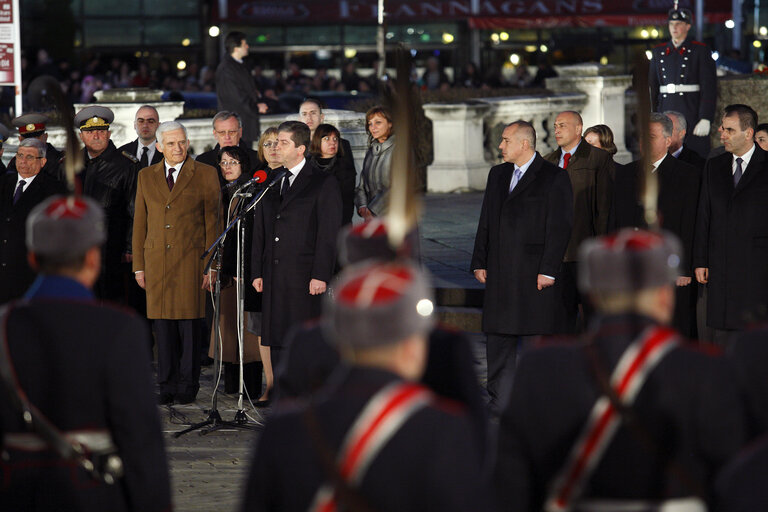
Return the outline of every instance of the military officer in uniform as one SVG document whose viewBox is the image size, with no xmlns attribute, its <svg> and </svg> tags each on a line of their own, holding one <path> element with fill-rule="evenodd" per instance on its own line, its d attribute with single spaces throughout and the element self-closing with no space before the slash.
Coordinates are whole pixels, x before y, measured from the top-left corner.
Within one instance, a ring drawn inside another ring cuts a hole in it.
<svg viewBox="0 0 768 512">
<path fill-rule="evenodd" d="M 694 127 L 686 136 L 684 144 L 704 158 L 708 156 L 710 145 L 709 138 L 711 122 L 714 118 L 714 114 L 717 92 L 715 64 L 708 46 L 692 38 L 688 33 L 691 27 L 692 15 L 691 10 L 678 8 L 675 1 L 675 7 L 669 11 L 668 17 L 671 40 L 654 48 L 650 64 L 649 77 L 652 110 L 660 112 L 673 110 L 684 114 L 688 127 Z"/>
<path fill-rule="evenodd" d="M 256 449 L 242 510 L 304 511 L 309 510 L 444 511 L 489 511 L 489 493 L 481 473 L 478 450 L 472 440 L 471 425 L 463 406 L 440 399 L 418 382 L 424 371 L 427 359 L 427 335 L 433 325 L 433 301 L 427 279 L 414 265 L 403 262 L 361 264 L 344 270 L 334 285 L 335 297 L 327 296 L 323 306 L 323 324 L 329 339 L 341 352 L 343 363 L 334 371 L 322 395 L 301 408 L 289 407 L 270 417 Z"/>
<path fill-rule="evenodd" d="M 83 154 L 84 168 L 77 177 L 83 194 L 96 200 L 104 208 L 107 225 L 107 237 L 102 256 L 103 261 L 102 274 L 94 289 L 99 298 L 122 302 L 124 295 L 125 268 L 120 263 L 131 260 L 132 223 L 136 184 L 135 159 L 118 151 L 110 137 L 109 127 L 114 118 L 113 112 L 108 108 L 101 106 L 87 106 L 78 112 L 73 121 L 79 126 L 81 139 L 84 145 Z"/>
<path fill-rule="evenodd" d="M 656 510 L 664 499 L 693 507 L 684 510 L 699 510 L 709 499 L 716 473 L 738 450 L 744 441 L 744 420 L 735 379 L 723 357 L 688 343 L 668 326 L 674 314 L 674 287 L 681 258 L 681 243 L 672 235 L 629 228 L 607 236 L 586 241 L 580 249 L 580 288 L 589 295 L 599 314 L 588 333 L 579 340 L 545 342 L 522 356 L 499 427 L 495 483 L 501 501 L 514 511 L 569 510 Z"/>
<path fill-rule="evenodd" d="M 36 138 L 46 145 L 46 163 L 42 170 L 43 173 L 53 178 L 61 181 L 65 181 L 62 164 L 64 153 L 56 150 L 54 146 L 47 142 L 48 136 L 46 132 L 46 125 L 49 121 L 49 118 L 43 114 L 37 113 L 28 113 L 13 119 L 12 124 L 19 130 L 19 142 L 29 138 Z M 10 161 L 8 167 L 8 172 L 16 172 L 16 159 L 14 156 Z"/>
<path fill-rule="evenodd" d="M 2 312 L 0 358 L 0 509 L 11 511 L 171 511 L 170 485 L 161 427 L 153 394 L 148 347 L 150 333 L 141 320 L 130 313 L 96 301 L 91 289 L 99 276 L 101 246 L 107 238 L 105 216 L 98 204 L 89 198 L 52 196 L 34 208 L 27 219 L 26 240 L 32 265 L 40 274 L 23 299 Z M 95 465 L 95 473 L 82 466 L 80 457 L 74 457 L 63 449 L 75 440 L 86 448 L 86 459 Z M 34 421 L 24 421 L 23 399 L 35 407 L 28 414 Z M 39 428 L 41 417 L 53 425 L 53 429 Z M 107 473 L 115 479 L 111 486 L 106 480 Z"/>
</svg>

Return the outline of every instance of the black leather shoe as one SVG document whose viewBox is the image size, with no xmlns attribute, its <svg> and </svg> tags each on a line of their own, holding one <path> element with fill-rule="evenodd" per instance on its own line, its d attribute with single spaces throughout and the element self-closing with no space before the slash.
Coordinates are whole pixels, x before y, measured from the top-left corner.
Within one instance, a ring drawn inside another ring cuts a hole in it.
<svg viewBox="0 0 768 512">
<path fill-rule="evenodd" d="M 254 406 L 258 408 L 266 408 L 270 406 L 271 404 L 271 399 L 267 399 L 265 400 L 259 400 L 254 403 Z"/>
<path fill-rule="evenodd" d="M 186 404 L 193 403 L 195 400 L 196 396 L 192 394 L 182 393 L 181 393 L 176 395 L 176 403 L 181 404 Z"/>
<path fill-rule="evenodd" d="M 157 401 L 159 405 L 169 405 L 173 403 L 174 401 L 174 395 L 170 393 L 160 393 L 157 397 Z"/>
</svg>

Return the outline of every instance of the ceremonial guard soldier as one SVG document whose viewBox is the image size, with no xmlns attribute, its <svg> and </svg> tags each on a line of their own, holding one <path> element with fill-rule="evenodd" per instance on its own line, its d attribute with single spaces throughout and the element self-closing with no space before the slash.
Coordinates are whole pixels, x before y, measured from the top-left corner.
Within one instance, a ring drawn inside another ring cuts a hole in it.
<svg viewBox="0 0 768 512">
<path fill-rule="evenodd" d="M 701 510 L 710 499 L 716 472 L 738 451 L 744 439 L 744 420 L 735 379 L 723 357 L 689 344 L 668 326 L 674 311 L 674 286 L 681 257 L 680 242 L 671 235 L 631 229 L 584 242 L 580 254 L 580 287 L 594 303 L 599 314 L 589 332 L 577 342 L 545 343 L 523 355 L 514 378 L 511 395 L 500 422 L 495 476 L 500 502 L 516 511 L 668 510 L 660 505 L 687 505 L 689 511 Z"/>
<path fill-rule="evenodd" d="M 35 138 L 40 140 L 46 147 L 46 162 L 42 169 L 42 173 L 61 181 L 65 180 L 61 163 L 64 156 L 63 152 L 58 151 L 54 146 L 47 142 L 48 136 L 46 132 L 46 125 L 49 121 L 49 118 L 43 114 L 37 113 L 28 113 L 13 119 L 12 124 L 19 130 L 19 142 L 29 138 Z M 16 172 L 16 158 L 15 156 L 9 161 L 8 168 L 8 172 Z"/>
<path fill-rule="evenodd" d="M 687 134 L 684 142 L 685 146 L 697 152 L 701 157 L 707 158 L 710 147 L 709 135 L 711 123 L 714 118 L 717 89 L 715 64 L 708 46 L 688 36 L 692 20 L 691 10 L 678 8 L 676 0 L 675 6 L 668 14 L 669 27 L 671 38 L 669 42 L 657 46 L 653 49 L 648 79 L 651 97 L 651 107 L 654 111 L 661 112 L 672 110 L 684 114 L 688 127 L 693 127 Z"/>
<path fill-rule="evenodd" d="M 433 325 L 433 303 L 426 277 L 411 263 L 367 263 L 345 269 L 334 285 L 335 294 L 324 301 L 323 323 L 330 341 L 341 352 L 343 363 L 335 370 L 322 394 L 305 406 L 285 408 L 270 418 L 258 444 L 242 510 L 304 511 L 309 510 L 446 511 L 489 510 L 489 493 L 483 480 L 478 450 L 472 440 L 471 423 L 461 406 L 438 398 L 417 381 L 423 374 L 427 358 L 427 335 Z"/>
<path fill-rule="evenodd" d="M 11 511 L 171 511 L 170 485 L 159 418 L 153 392 L 148 348 L 150 334 L 143 321 L 126 311 L 97 303 L 91 289 L 99 275 L 101 245 L 107 239 L 104 212 L 92 199 L 54 196 L 32 209 L 27 222 L 27 243 L 30 260 L 40 274 L 21 301 L 13 302 L 0 310 L 0 477 L 0 509 Z"/>
</svg>

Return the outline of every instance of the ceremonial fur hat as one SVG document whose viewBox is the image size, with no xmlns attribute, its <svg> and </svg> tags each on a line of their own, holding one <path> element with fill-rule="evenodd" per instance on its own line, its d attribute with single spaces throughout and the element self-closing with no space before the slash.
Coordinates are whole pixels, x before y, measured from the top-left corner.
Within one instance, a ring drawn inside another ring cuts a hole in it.
<svg viewBox="0 0 768 512">
<path fill-rule="evenodd" d="M 360 262 L 369 259 L 375 259 L 383 261 L 393 260 L 399 256 L 404 258 L 417 259 L 418 255 L 418 234 L 413 230 L 407 234 L 403 244 L 397 251 L 389 245 L 387 222 L 386 217 L 376 217 L 358 224 L 349 226 L 341 230 L 339 237 L 339 261 L 344 266 Z"/>
<path fill-rule="evenodd" d="M 668 21 L 682 21 L 688 24 L 692 24 L 692 12 L 688 9 L 678 7 L 678 1 L 676 0 L 672 9 L 668 11 Z"/>
<path fill-rule="evenodd" d="M 101 206 L 90 198 L 58 195 L 47 199 L 35 207 L 28 216 L 26 227 L 26 240 L 28 249 L 34 253 L 47 256 L 72 257 L 84 254 L 88 249 L 103 244 L 106 239 L 106 232 L 104 214 Z"/>
<path fill-rule="evenodd" d="M 355 348 L 368 348 L 395 343 L 416 334 L 427 334 L 434 325 L 434 301 L 432 291 L 425 273 L 412 263 L 411 262 L 363 263 L 349 267 L 342 272 L 332 286 L 334 295 L 326 294 L 323 312 L 323 320 L 331 344 Z"/>
<path fill-rule="evenodd" d="M 654 232 L 626 228 L 610 235 L 586 240 L 580 247 L 579 270 L 579 286 L 582 291 L 632 292 L 673 283 L 677 277 L 682 251 L 680 241 L 673 235 L 667 232 Z"/>
<path fill-rule="evenodd" d="M 112 121 L 114 120 L 114 114 L 110 108 L 97 105 L 94 105 L 85 107 L 77 113 L 74 119 L 75 124 L 79 127 L 81 131 L 108 130 Z"/>
<path fill-rule="evenodd" d="M 28 113 L 13 119 L 12 123 L 14 127 L 18 128 L 19 134 L 25 137 L 33 137 L 42 134 L 46 129 L 46 125 L 49 121 L 49 118 L 43 114 L 37 113 Z"/>
</svg>

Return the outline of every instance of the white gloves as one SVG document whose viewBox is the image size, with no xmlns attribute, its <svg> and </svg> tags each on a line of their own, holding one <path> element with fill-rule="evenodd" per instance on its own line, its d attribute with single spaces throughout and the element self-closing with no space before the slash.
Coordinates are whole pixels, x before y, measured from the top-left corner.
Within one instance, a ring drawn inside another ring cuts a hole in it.
<svg viewBox="0 0 768 512">
<path fill-rule="evenodd" d="M 710 132 L 710 121 L 706 119 L 700 119 L 694 128 L 693 135 L 701 137 L 708 136 Z"/>
</svg>

